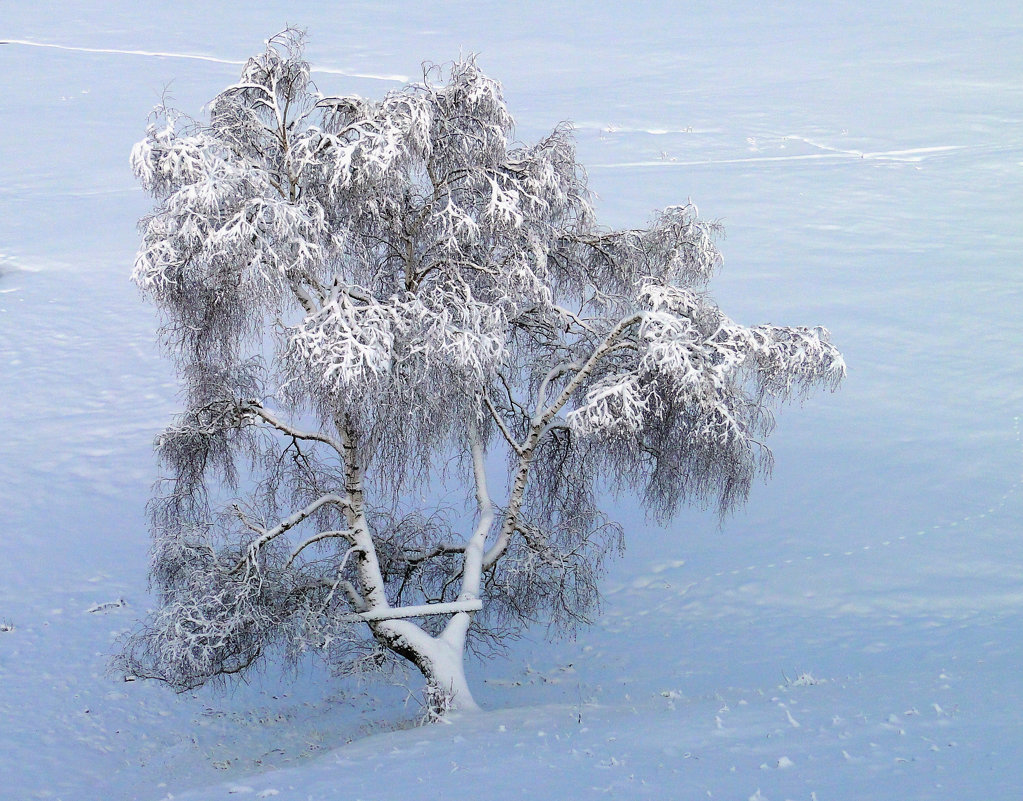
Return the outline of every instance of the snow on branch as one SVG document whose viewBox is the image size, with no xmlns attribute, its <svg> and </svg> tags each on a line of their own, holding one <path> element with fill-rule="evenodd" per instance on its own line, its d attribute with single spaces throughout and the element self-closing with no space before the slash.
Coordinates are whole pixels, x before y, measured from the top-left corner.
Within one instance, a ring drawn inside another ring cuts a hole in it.
<svg viewBox="0 0 1023 801">
<path fill-rule="evenodd" d="M 354 302 L 346 292 L 289 331 L 286 356 L 295 380 L 307 384 L 312 392 L 345 399 L 371 394 L 396 381 L 404 381 L 411 389 L 417 382 L 428 392 L 442 385 L 444 380 L 455 374 L 473 385 L 485 381 L 503 360 L 505 353 L 503 314 L 499 308 L 474 302 L 469 291 L 440 285 L 416 295 L 400 293 L 381 301 L 371 298 L 364 302 Z"/>
<path fill-rule="evenodd" d="M 574 431 L 583 436 L 600 432 L 610 433 L 614 432 L 631 433 L 640 430 L 650 403 L 649 398 L 645 397 L 640 377 L 634 374 L 618 374 L 601 379 L 590 386 L 581 405 L 565 416 L 567 421 Z"/>
<path fill-rule="evenodd" d="M 320 497 L 302 509 L 297 511 L 271 529 L 253 528 L 260 535 L 246 546 L 245 556 L 237 562 L 232 572 L 253 566 L 257 564 L 259 552 L 262 548 L 282 534 L 293 528 L 314 514 L 324 505 L 331 504 L 346 509 L 350 506 L 350 499 L 334 494 L 328 494 Z"/>
<path fill-rule="evenodd" d="M 461 612 L 474 612 L 482 609 L 482 601 L 478 599 L 402 607 L 394 607 L 347 614 L 338 617 L 338 622 L 342 623 L 357 622 L 372 622 L 438 615 L 449 615 Z"/>
</svg>

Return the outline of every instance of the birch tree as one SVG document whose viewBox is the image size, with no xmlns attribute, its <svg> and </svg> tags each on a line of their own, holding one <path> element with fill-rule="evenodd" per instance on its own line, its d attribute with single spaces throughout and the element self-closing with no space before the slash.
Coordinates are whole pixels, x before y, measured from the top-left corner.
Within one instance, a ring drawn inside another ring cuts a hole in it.
<svg viewBox="0 0 1023 801">
<path fill-rule="evenodd" d="M 185 689 L 244 672 L 269 655 L 318 652 L 344 673 L 409 662 L 423 674 L 429 706 L 437 713 L 476 707 L 463 671 L 466 649 L 485 650 L 533 620 L 568 626 L 595 613 L 602 565 L 622 544 L 623 532 L 597 501 L 608 494 L 636 497 L 654 518 L 667 521 L 684 503 L 712 504 L 723 513 L 745 499 L 756 474 L 768 467 L 772 406 L 818 387 L 835 388 L 846 368 L 823 328 L 742 325 L 728 318 L 705 291 L 720 262 L 717 225 L 701 219 L 691 203 L 665 208 L 644 228 L 610 230 L 597 224 L 568 123 L 533 144 L 517 144 L 500 85 L 482 73 L 473 57 L 424 72 L 424 79 L 374 101 L 355 96 L 323 96 L 311 82 L 301 34 L 290 29 L 275 37 L 209 105 L 203 122 L 161 106 L 131 155 L 131 167 L 156 206 L 143 221 L 133 280 L 163 314 L 162 338 L 181 379 L 183 410 L 155 442 L 164 476 L 151 499 L 152 581 L 159 605 L 124 644 L 123 669 Z"/>
</svg>

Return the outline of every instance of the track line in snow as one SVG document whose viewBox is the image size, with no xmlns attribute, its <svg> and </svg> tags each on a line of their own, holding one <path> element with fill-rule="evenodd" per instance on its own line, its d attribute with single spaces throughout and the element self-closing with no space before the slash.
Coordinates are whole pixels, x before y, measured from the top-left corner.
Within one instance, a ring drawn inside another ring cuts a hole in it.
<svg viewBox="0 0 1023 801">
<path fill-rule="evenodd" d="M 918 156 L 968 149 L 968 146 L 960 145 L 934 146 L 871 152 L 835 147 L 798 135 L 784 135 L 780 137 L 783 141 L 794 141 L 802 143 L 822 151 L 821 155 L 842 156 L 853 158 L 870 159 L 885 158 L 892 160 L 919 161 L 923 159 Z"/>
<path fill-rule="evenodd" d="M 900 163 L 919 163 L 931 155 L 962 150 L 967 146 L 951 145 L 872 152 L 848 151 L 837 150 L 819 153 L 778 156 L 756 156 L 736 158 L 683 161 L 662 159 L 628 162 L 606 163 L 590 165 L 589 169 L 629 169 L 655 167 L 683 167 L 740 164 L 798 162 L 805 161 L 842 161 L 867 160 Z"/>
<path fill-rule="evenodd" d="M 0 45 L 10 45 L 54 49 L 73 52 L 137 56 L 159 58 L 171 58 L 193 60 L 237 66 L 243 66 L 248 60 L 227 59 L 203 54 L 158 51 L 87 47 L 13 39 L 1 39 Z M 374 80 L 402 83 L 408 83 L 408 76 L 357 72 L 330 67 L 311 66 L 311 72 Z"/>
<path fill-rule="evenodd" d="M 678 128 L 622 126 L 612 124 L 608 124 L 589 121 L 573 121 L 572 126 L 575 130 L 588 131 L 595 131 L 603 135 L 626 134 L 644 134 L 654 136 L 690 134 L 711 134 L 724 132 L 719 128 L 697 128 L 690 126 Z"/>
</svg>

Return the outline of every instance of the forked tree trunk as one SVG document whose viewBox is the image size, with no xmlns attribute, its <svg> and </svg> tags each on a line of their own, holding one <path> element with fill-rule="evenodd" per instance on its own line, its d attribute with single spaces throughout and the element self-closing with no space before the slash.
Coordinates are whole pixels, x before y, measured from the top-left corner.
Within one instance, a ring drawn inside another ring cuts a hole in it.
<svg viewBox="0 0 1023 801">
<path fill-rule="evenodd" d="M 406 620 L 390 620 L 373 625 L 374 636 L 386 646 L 416 666 L 426 680 L 425 698 L 429 713 L 438 718 L 454 713 L 479 711 L 479 707 L 473 697 L 465 675 L 465 634 L 471 621 L 470 613 L 458 612 L 439 637 L 430 636 L 417 625 Z"/>
<path fill-rule="evenodd" d="M 452 643 L 443 636 L 434 639 L 435 649 L 419 667 L 427 681 L 426 694 L 426 701 L 431 713 L 441 718 L 451 713 L 473 712 L 479 710 L 468 685 L 464 669 L 465 661 L 464 643 Z"/>
</svg>

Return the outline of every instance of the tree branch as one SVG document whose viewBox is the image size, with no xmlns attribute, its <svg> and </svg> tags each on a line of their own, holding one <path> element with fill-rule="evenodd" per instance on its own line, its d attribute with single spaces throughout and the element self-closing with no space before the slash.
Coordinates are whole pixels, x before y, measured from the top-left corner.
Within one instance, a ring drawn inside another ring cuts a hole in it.
<svg viewBox="0 0 1023 801">
<path fill-rule="evenodd" d="M 285 569 L 291 566 L 304 549 L 318 542 L 329 539 L 340 538 L 345 538 L 350 539 L 350 535 L 348 531 L 334 530 L 319 533 L 308 538 L 296 547 L 285 564 Z"/>
<path fill-rule="evenodd" d="M 620 321 L 615 326 L 594 350 L 557 397 L 541 414 L 534 415 L 527 438 L 523 444 L 504 520 L 496 540 L 483 558 L 483 571 L 490 570 L 499 558 L 506 552 L 509 541 L 517 526 L 534 449 L 550 423 L 572 395 L 583 383 L 603 357 L 615 346 L 617 338 L 630 327 L 643 319 L 643 313 L 636 313 Z"/>
<path fill-rule="evenodd" d="M 318 432 L 309 432 L 300 430 L 281 420 L 268 411 L 257 401 L 249 401 L 242 404 L 242 411 L 251 413 L 257 416 L 273 427 L 296 439 L 321 442 L 328 445 L 339 454 L 343 455 L 343 447 L 341 443 L 328 435 Z"/>
<path fill-rule="evenodd" d="M 584 330 L 592 334 L 596 335 L 597 331 L 574 312 L 564 307 L 555 305 L 553 308 L 560 314 L 566 317 Z"/>
<path fill-rule="evenodd" d="M 416 565 L 442 555 L 461 553 L 465 552 L 466 546 L 462 545 L 438 545 L 426 551 L 415 555 L 406 555 L 406 562 L 410 565 Z"/>
<path fill-rule="evenodd" d="M 504 423 L 495 407 L 488 397 L 484 394 L 483 399 L 484 403 L 500 431 L 509 445 L 515 452 L 521 456 L 522 452 L 522 447 L 514 439 L 511 433 Z"/>
<path fill-rule="evenodd" d="M 628 328 L 642 320 L 644 315 L 640 312 L 632 315 L 620 321 L 597 347 L 571 380 L 567 384 L 558 397 L 546 410 L 538 421 L 534 417 L 534 425 L 537 440 L 542 432 L 542 428 L 553 418 L 590 374 L 602 358 L 615 347 L 617 338 Z"/>
<path fill-rule="evenodd" d="M 337 504 L 347 510 L 350 506 L 349 499 L 331 493 L 322 496 L 282 521 L 274 529 L 262 530 L 257 527 L 249 526 L 255 531 L 262 531 L 261 535 L 248 545 L 246 555 L 240 559 L 231 572 L 236 572 L 246 565 L 255 561 L 255 557 L 259 550 L 274 539 L 302 522 L 313 514 L 326 504 Z"/>
<path fill-rule="evenodd" d="M 540 385 L 537 392 L 537 403 L 534 412 L 534 416 L 538 415 L 546 396 L 550 383 L 571 370 L 579 370 L 584 366 L 578 362 L 560 364 L 551 369 Z"/>
<path fill-rule="evenodd" d="M 338 622 L 344 623 L 351 622 L 365 622 L 370 623 L 414 617 L 418 617 L 477 611 L 482 609 L 482 602 L 478 599 L 441 603 L 427 604 L 405 607 L 391 607 L 375 609 L 342 615 L 337 618 Z"/>
</svg>

